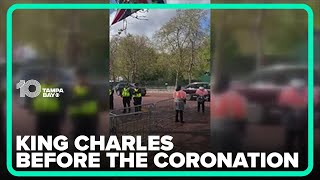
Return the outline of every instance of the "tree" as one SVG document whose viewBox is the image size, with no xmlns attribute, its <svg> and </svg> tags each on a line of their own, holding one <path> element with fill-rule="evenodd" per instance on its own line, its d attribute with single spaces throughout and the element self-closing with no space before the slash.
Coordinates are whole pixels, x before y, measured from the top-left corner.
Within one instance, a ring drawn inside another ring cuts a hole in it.
<svg viewBox="0 0 320 180">
<path fill-rule="evenodd" d="M 112 67 L 112 74 L 124 77 L 128 81 L 137 82 L 148 78 L 145 76 L 151 76 L 153 66 L 152 65 L 156 59 L 156 53 L 150 41 L 147 37 L 143 36 L 137 36 L 129 34 L 124 37 L 115 37 L 111 39 L 110 45 L 111 49 Z"/>
<path fill-rule="evenodd" d="M 199 60 L 198 52 L 204 42 L 205 38 L 208 33 L 206 33 L 206 29 L 202 28 L 201 25 L 202 21 L 205 17 L 207 12 L 206 11 L 198 10 L 194 10 L 190 11 L 183 11 L 183 22 L 185 23 L 185 27 L 188 28 L 189 32 L 188 31 L 189 37 L 188 36 L 189 43 L 191 56 L 188 59 L 187 66 L 187 71 L 189 83 L 191 83 L 192 77 L 193 69 L 196 64 L 201 64 L 201 60 Z M 196 61 L 198 58 L 198 63 Z"/>
<path fill-rule="evenodd" d="M 175 85 L 178 85 L 179 77 L 183 75 L 183 70 L 187 69 L 188 78 L 190 83 L 191 80 L 193 68 L 195 64 L 196 51 L 203 40 L 204 34 L 203 30 L 201 28 L 201 21 L 204 15 L 204 12 L 199 10 L 177 10 L 177 15 L 171 19 L 165 24 L 161 28 L 160 30 L 155 33 L 155 38 L 161 48 L 160 49 L 162 52 L 169 53 L 171 57 L 172 67 L 175 71 Z M 191 52 L 191 58 L 188 57 L 189 53 L 187 52 Z"/>
<path fill-rule="evenodd" d="M 116 64 L 115 62 L 117 58 L 119 46 L 119 41 L 120 41 L 119 37 L 115 36 L 116 37 L 111 38 L 110 43 L 110 59 L 109 68 L 110 72 L 109 74 L 112 80 L 115 81 L 118 76 L 120 76 L 120 74 L 116 74 L 120 71 L 117 66 L 117 62 Z"/>
</svg>

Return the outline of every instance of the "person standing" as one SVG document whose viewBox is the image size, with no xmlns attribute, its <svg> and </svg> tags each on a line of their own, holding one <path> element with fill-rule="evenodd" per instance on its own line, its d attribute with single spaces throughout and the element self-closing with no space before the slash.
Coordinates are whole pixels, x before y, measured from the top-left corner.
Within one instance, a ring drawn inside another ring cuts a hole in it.
<svg viewBox="0 0 320 180">
<path fill-rule="evenodd" d="M 137 112 L 141 111 L 142 97 L 142 95 L 141 88 L 140 88 L 138 83 L 136 83 L 134 88 L 133 91 L 133 99 L 134 103 L 133 101 L 135 108 L 135 112 Z"/>
<path fill-rule="evenodd" d="M 97 134 L 98 117 L 99 113 L 98 102 L 93 91 L 90 86 L 87 77 L 87 71 L 83 69 L 78 69 L 76 73 L 76 79 L 77 77 L 76 83 L 72 90 L 72 95 L 70 104 L 69 109 L 70 116 L 73 124 L 74 133 L 73 134 L 75 138 L 80 135 L 84 135 L 88 136 Z"/>
<path fill-rule="evenodd" d="M 110 108 L 109 106 L 110 110 L 113 110 L 114 108 L 114 91 L 112 87 L 110 87 L 109 92 L 109 96 L 110 106 L 109 104 Z"/>
<path fill-rule="evenodd" d="M 308 90 L 307 83 L 302 79 L 294 79 L 290 81 L 289 86 L 282 89 L 279 96 L 278 100 L 278 104 L 282 111 L 283 118 L 285 125 L 285 152 L 294 152 L 297 147 L 303 163 L 307 163 L 307 158 L 308 126 Z M 297 140 L 299 146 L 293 146 Z M 319 99 L 316 96 L 315 99 Z"/>
<path fill-rule="evenodd" d="M 205 108 L 205 103 L 207 94 L 208 96 L 208 92 L 205 88 L 204 90 L 204 87 L 199 87 L 199 89 L 197 89 L 195 94 L 197 95 L 197 99 L 198 107 L 197 105 L 198 109 L 197 107 L 198 112 L 200 112 L 200 106 L 202 107 L 202 111 L 204 114 Z"/>
<path fill-rule="evenodd" d="M 238 152 L 242 151 L 246 128 L 245 128 L 247 117 L 247 103 L 246 99 L 242 95 L 235 91 L 229 88 L 230 82 L 230 77 L 227 75 L 221 75 L 217 80 L 214 89 L 214 100 L 212 100 L 210 105 L 211 111 L 211 135 L 212 145 L 215 152 Z"/>
<path fill-rule="evenodd" d="M 56 88 L 60 87 L 59 85 L 55 83 L 56 79 L 55 80 L 54 72 L 48 72 L 47 75 L 46 79 L 42 81 L 40 81 L 41 85 L 41 93 L 36 97 L 31 100 L 31 110 L 34 114 L 36 118 L 36 130 L 38 135 L 48 136 L 46 135 L 58 136 L 60 133 L 60 128 L 65 112 L 63 106 L 63 99 L 60 95 L 60 97 L 44 97 L 43 93 L 44 93 L 43 89 L 46 88 Z"/>
<path fill-rule="evenodd" d="M 130 106 L 132 95 L 132 93 L 128 83 L 127 82 L 125 86 L 122 90 L 121 93 L 120 93 L 123 100 L 123 104 L 124 110 L 123 108 L 123 113 L 126 113 L 127 112 L 127 108 L 129 113 L 131 112 L 131 110 Z"/>
<path fill-rule="evenodd" d="M 179 115 L 180 117 L 180 122 L 183 123 L 184 123 L 183 116 L 184 109 L 186 102 L 186 92 L 185 92 L 182 90 L 180 85 L 178 85 L 174 93 L 173 94 L 173 98 L 174 98 L 176 114 L 175 118 L 175 122 L 179 122 Z"/>
</svg>

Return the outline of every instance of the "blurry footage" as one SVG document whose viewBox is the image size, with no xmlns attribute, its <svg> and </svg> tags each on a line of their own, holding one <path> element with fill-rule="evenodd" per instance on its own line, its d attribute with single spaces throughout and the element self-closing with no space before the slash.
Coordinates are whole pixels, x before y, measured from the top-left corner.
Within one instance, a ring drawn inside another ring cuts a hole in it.
<svg viewBox="0 0 320 180">
<path fill-rule="evenodd" d="M 214 54 L 213 59 L 212 79 L 213 87 L 211 97 L 211 144 L 213 149 L 227 151 L 239 149 L 245 151 L 258 151 L 299 152 L 301 157 L 301 164 L 306 168 L 307 157 L 308 119 L 308 78 L 308 35 L 307 16 L 304 11 L 292 10 L 238 10 L 232 11 L 224 10 L 222 11 L 212 11 L 212 16 L 217 18 L 212 22 L 214 38 L 213 47 Z M 314 74 L 314 87 L 311 87 L 314 93 L 314 109 L 315 135 L 318 139 L 319 109 L 319 76 L 320 66 L 319 45 L 320 33 L 319 24 L 315 26 L 314 41 L 315 50 L 314 69 L 310 69 Z M 313 8 L 319 9 L 316 3 L 309 3 Z M 221 92 L 221 81 L 225 90 Z M 318 150 L 318 141 L 316 146 Z"/>
<path fill-rule="evenodd" d="M 155 134 L 162 135 L 169 134 L 173 136 L 177 152 L 194 151 L 200 152 L 213 151 L 226 151 L 230 152 L 249 151 L 261 151 L 265 152 L 278 151 L 298 151 L 302 156 L 302 163 L 306 163 L 307 141 L 308 97 L 308 59 L 307 14 L 302 10 L 228 10 L 210 11 L 156 10 L 141 11 L 125 20 L 110 24 L 116 17 L 116 10 L 94 10 L 38 10 L 18 11 L 13 14 L 13 136 L 32 134 L 53 135 L 64 134 L 71 138 L 80 134 L 113 135 L 143 135 Z M 319 109 L 320 77 L 320 27 L 319 20 L 320 4 L 316 1 L 307 1 L 315 12 L 314 46 L 314 85 L 314 98 L 315 152 L 319 151 L 319 135 L 320 113 Z M 21 97 L 16 85 L 22 80 L 38 80 L 43 87 L 63 89 L 64 93 L 57 99 L 32 98 Z M 5 113 L 5 26 L 0 26 L 2 34 L 0 48 L 0 120 L 4 125 Z M 182 1 L 167 0 L 167 3 L 185 3 Z M 219 0 L 212 0 L 212 3 L 220 3 L 225 1 Z M 201 1 L 185 0 L 188 4 Z M 303 2 L 297 0 L 284 2 Z M 1 16 L 6 11 L 0 10 Z M 200 3 L 210 3 L 205 0 Z"/>
<path fill-rule="evenodd" d="M 64 133 L 71 140 L 80 134 L 91 135 L 106 135 L 108 131 L 106 118 L 107 114 L 108 100 L 107 90 L 108 84 L 107 77 L 108 47 L 106 43 L 107 37 L 105 23 L 108 12 L 104 11 L 74 10 L 21 10 L 14 13 L 13 20 L 13 82 L 12 86 L 13 92 L 13 136 L 33 134 L 38 135 L 50 135 L 57 136 Z M 35 92 L 38 87 L 32 84 L 29 86 L 30 79 L 38 82 L 41 86 L 39 95 L 33 98 L 29 96 L 21 96 L 21 92 Z M 13 138 L 13 144 L 15 144 L 15 138 Z"/>
</svg>

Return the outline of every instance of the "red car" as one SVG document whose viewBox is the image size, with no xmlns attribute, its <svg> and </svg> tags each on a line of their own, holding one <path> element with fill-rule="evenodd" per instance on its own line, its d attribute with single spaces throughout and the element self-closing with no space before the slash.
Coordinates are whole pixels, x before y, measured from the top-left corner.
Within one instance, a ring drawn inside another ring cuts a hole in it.
<svg viewBox="0 0 320 180">
<path fill-rule="evenodd" d="M 289 81 L 295 78 L 302 78 L 307 80 L 308 74 L 308 68 L 305 66 L 281 65 L 276 65 L 278 66 L 273 66 L 262 69 L 252 74 L 248 77 L 242 80 L 233 82 L 231 87 L 236 90 L 245 96 L 249 102 L 256 105 L 261 107 L 262 111 L 262 116 L 263 120 L 269 121 L 278 119 L 279 113 L 277 106 L 277 100 L 280 92 L 282 88 L 288 85 Z M 314 83 L 315 87 L 319 87 L 319 70 L 315 70 L 314 75 Z"/>
</svg>

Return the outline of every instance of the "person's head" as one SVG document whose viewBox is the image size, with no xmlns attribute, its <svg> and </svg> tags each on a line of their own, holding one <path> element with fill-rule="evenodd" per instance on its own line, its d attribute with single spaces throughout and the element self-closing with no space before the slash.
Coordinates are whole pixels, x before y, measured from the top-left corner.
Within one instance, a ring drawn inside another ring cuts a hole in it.
<svg viewBox="0 0 320 180">
<path fill-rule="evenodd" d="M 228 90 L 230 85 L 230 80 L 231 80 L 229 75 L 225 74 L 221 74 L 219 78 L 218 76 L 216 83 L 215 82 L 214 92 L 219 93 L 220 93 L 224 92 Z"/>
<path fill-rule="evenodd" d="M 200 86 L 202 87 L 199 87 L 200 90 L 204 90 L 204 87 Z"/>
<path fill-rule="evenodd" d="M 133 84 L 137 87 L 139 87 L 139 83 L 137 83 Z"/>
<path fill-rule="evenodd" d="M 290 84 L 290 86 L 295 88 L 298 89 L 304 88 L 307 84 L 304 79 L 294 78 L 296 79 L 292 79 L 289 84 Z"/>
<path fill-rule="evenodd" d="M 180 91 L 181 89 L 181 85 L 177 85 L 176 90 L 176 91 Z"/>
</svg>

